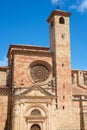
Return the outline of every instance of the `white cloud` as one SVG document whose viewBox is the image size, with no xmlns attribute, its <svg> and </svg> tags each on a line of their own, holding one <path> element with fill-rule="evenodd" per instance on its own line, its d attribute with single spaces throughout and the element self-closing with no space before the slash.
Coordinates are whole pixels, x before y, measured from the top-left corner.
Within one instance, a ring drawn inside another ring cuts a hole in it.
<svg viewBox="0 0 87 130">
<path fill-rule="evenodd" d="M 71 9 L 77 9 L 77 6 L 75 5 L 70 6 Z"/>
<path fill-rule="evenodd" d="M 69 7 L 72 9 L 78 10 L 77 11 L 82 13 L 86 11 L 87 9 L 87 0 L 51 0 L 52 4 L 57 4 L 59 2 L 61 4 L 67 5 L 68 2 L 70 5 L 70 1 L 72 4 L 72 2 L 76 4 L 73 4 Z"/>
<path fill-rule="evenodd" d="M 7 57 L 4 57 L 3 60 L 0 60 L 0 66 L 6 66 L 7 64 Z"/>
<path fill-rule="evenodd" d="M 83 1 L 79 2 L 75 5 L 70 6 L 70 8 L 75 9 L 78 11 L 83 13 L 83 12 L 87 10 L 87 0 L 81 0 Z"/>
<path fill-rule="evenodd" d="M 58 1 L 59 0 L 51 0 L 52 4 L 56 4 Z"/>
<path fill-rule="evenodd" d="M 82 5 L 79 5 L 78 11 L 83 12 L 86 10 L 87 10 L 87 0 L 82 0 L 84 1 L 80 4 Z"/>
</svg>

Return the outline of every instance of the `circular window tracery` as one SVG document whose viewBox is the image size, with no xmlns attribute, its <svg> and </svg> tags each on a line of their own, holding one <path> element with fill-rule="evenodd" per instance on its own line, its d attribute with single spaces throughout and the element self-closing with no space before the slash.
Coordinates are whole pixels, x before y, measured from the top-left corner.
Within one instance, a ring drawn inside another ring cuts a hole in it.
<svg viewBox="0 0 87 130">
<path fill-rule="evenodd" d="M 48 62 L 40 60 L 39 60 L 32 62 L 29 66 L 28 71 L 29 79 L 33 82 L 31 83 L 36 83 L 43 84 L 48 82 L 48 79 L 49 81 L 52 77 L 52 71 L 51 66 Z"/>
<path fill-rule="evenodd" d="M 42 82 L 48 79 L 49 75 L 49 71 L 48 68 L 47 68 L 44 66 L 39 64 L 34 66 L 33 66 L 30 71 L 30 74 L 32 78 L 35 82 Z"/>
</svg>

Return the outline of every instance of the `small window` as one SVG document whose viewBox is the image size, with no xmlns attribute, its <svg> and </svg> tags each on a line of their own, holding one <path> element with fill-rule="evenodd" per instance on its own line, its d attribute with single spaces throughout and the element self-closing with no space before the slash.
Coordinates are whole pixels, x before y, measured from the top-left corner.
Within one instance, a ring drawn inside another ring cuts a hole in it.
<svg viewBox="0 0 87 130">
<path fill-rule="evenodd" d="M 72 85 L 75 85 L 75 77 L 73 73 L 72 76 Z"/>
<path fill-rule="evenodd" d="M 87 87 L 87 77 L 84 76 L 83 79 L 84 85 L 86 85 Z"/>
<path fill-rule="evenodd" d="M 63 96 L 63 101 L 65 98 L 65 96 Z"/>
<path fill-rule="evenodd" d="M 63 111 L 65 108 L 65 106 L 63 106 Z"/>
<path fill-rule="evenodd" d="M 53 27 L 53 21 L 51 21 L 51 27 Z"/>
<path fill-rule="evenodd" d="M 63 84 L 63 88 L 65 88 L 65 84 Z"/>
<path fill-rule="evenodd" d="M 60 17 L 59 22 L 61 24 L 65 24 L 65 19 L 62 17 Z"/>
<path fill-rule="evenodd" d="M 34 109 L 31 113 L 31 115 L 41 115 L 40 111 L 38 109 Z"/>
<path fill-rule="evenodd" d="M 62 64 L 62 67 L 64 67 L 64 64 Z"/>
<path fill-rule="evenodd" d="M 41 130 L 40 126 L 38 124 L 34 124 L 32 125 L 30 130 Z"/>
<path fill-rule="evenodd" d="M 65 35 L 63 34 L 61 34 L 61 38 L 64 39 Z"/>
</svg>

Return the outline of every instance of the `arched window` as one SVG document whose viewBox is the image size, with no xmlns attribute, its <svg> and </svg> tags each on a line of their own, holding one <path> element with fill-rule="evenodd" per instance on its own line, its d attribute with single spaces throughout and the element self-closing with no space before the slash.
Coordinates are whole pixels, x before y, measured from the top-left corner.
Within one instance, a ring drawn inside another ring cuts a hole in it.
<svg viewBox="0 0 87 130">
<path fill-rule="evenodd" d="M 51 21 L 51 27 L 53 27 L 53 21 Z"/>
<path fill-rule="evenodd" d="M 75 85 L 75 77 L 73 73 L 72 76 L 72 85 Z"/>
<path fill-rule="evenodd" d="M 33 111 L 32 109 L 31 115 L 41 115 L 41 113 L 38 109 L 34 109 Z"/>
<path fill-rule="evenodd" d="M 40 126 L 37 124 L 35 124 L 31 126 L 31 130 L 41 130 Z"/>
<path fill-rule="evenodd" d="M 61 24 L 65 24 L 65 19 L 62 17 L 60 17 L 59 22 Z"/>
<path fill-rule="evenodd" d="M 83 79 L 84 85 L 86 85 L 87 87 L 87 77 L 84 76 Z"/>
</svg>

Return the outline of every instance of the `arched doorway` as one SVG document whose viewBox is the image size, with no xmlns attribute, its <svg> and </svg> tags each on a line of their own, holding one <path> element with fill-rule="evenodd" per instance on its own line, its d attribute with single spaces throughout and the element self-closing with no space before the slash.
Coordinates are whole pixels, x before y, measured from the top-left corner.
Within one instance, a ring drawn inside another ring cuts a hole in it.
<svg viewBox="0 0 87 130">
<path fill-rule="evenodd" d="M 31 126 L 31 130 L 41 130 L 40 126 L 37 124 L 35 124 Z"/>
</svg>

